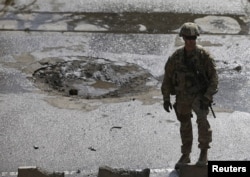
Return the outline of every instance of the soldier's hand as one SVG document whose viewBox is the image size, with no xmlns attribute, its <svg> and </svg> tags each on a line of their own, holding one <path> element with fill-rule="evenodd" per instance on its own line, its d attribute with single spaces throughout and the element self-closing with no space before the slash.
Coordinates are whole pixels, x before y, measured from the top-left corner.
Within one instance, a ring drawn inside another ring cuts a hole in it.
<svg viewBox="0 0 250 177">
<path fill-rule="evenodd" d="M 170 112 L 171 108 L 172 110 L 172 105 L 170 101 L 164 101 L 164 105 L 163 103 L 164 109 L 168 112 Z"/>
</svg>

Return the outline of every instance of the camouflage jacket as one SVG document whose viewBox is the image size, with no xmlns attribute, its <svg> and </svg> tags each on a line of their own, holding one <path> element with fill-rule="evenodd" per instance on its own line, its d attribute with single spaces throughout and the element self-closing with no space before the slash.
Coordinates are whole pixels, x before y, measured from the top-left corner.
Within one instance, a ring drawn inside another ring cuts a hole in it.
<svg viewBox="0 0 250 177">
<path fill-rule="evenodd" d="M 165 72 L 163 82 L 161 88 L 162 93 L 164 101 L 169 101 L 170 95 L 187 94 L 187 95 L 201 93 L 211 101 L 213 96 L 217 91 L 218 77 L 215 67 L 214 59 L 210 55 L 202 46 L 197 45 L 195 50 L 191 52 L 191 53 L 187 55 L 183 47 L 178 49 L 169 57 L 167 62 L 165 66 Z"/>
</svg>

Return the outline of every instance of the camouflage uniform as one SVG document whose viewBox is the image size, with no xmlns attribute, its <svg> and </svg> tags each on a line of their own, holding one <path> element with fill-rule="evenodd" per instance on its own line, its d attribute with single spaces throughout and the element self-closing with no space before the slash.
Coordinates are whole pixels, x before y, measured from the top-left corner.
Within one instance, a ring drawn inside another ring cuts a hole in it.
<svg viewBox="0 0 250 177">
<path fill-rule="evenodd" d="M 193 138 L 192 129 L 191 119 L 192 115 L 191 111 L 193 110 L 197 117 L 198 130 L 199 138 L 198 136 L 199 146 L 200 149 L 206 149 L 210 148 L 209 144 L 212 140 L 212 133 L 207 117 L 209 111 L 208 109 L 208 105 L 204 105 L 202 101 L 204 97 L 212 102 L 213 95 L 217 92 L 218 78 L 215 66 L 214 60 L 205 49 L 198 45 L 196 45 L 196 49 L 188 54 L 185 52 L 184 47 L 177 49 L 169 58 L 165 66 L 165 73 L 164 78 L 161 89 L 162 91 L 164 102 L 170 102 L 170 95 L 176 95 L 176 104 L 175 102 L 174 107 L 177 117 L 180 122 L 180 133 L 182 142 L 182 146 L 181 150 L 183 154 L 187 153 L 188 155 L 191 151 Z M 204 90 L 202 80 L 197 79 L 198 74 L 202 74 L 207 79 L 208 83 L 207 87 Z"/>
</svg>

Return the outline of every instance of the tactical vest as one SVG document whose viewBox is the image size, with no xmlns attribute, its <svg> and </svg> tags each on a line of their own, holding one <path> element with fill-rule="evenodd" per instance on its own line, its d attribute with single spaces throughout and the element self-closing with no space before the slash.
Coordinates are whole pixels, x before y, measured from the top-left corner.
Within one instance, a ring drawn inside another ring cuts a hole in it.
<svg viewBox="0 0 250 177">
<path fill-rule="evenodd" d="M 204 57 L 204 50 L 201 49 L 203 48 L 197 47 L 195 51 L 193 51 L 191 56 L 187 56 L 185 53 L 184 48 L 177 50 L 173 57 L 174 57 L 174 71 L 172 79 L 172 83 L 174 87 L 174 90 L 175 94 L 181 93 L 184 94 L 196 94 L 200 92 L 205 92 L 204 78 L 199 78 L 201 74 L 205 76 Z"/>
</svg>

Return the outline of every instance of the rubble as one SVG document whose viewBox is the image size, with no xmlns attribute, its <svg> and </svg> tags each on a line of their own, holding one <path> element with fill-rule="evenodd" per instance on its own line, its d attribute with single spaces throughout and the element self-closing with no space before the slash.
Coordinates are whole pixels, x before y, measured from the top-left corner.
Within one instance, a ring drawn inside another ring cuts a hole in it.
<svg viewBox="0 0 250 177">
<path fill-rule="evenodd" d="M 70 96 L 75 95 L 85 98 L 94 98 L 117 97 L 128 95 L 135 94 L 147 91 L 159 82 L 146 70 L 134 64 L 129 63 L 125 62 L 113 62 L 106 59 L 95 58 L 87 57 L 79 57 L 79 60 L 67 61 L 63 62 L 59 62 L 52 64 L 46 62 L 43 67 L 35 71 L 33 75 L 35 82 L 40 82 L 44 83 L 49 87 L 60 93 L 60 92 Z"/>
</svg>

